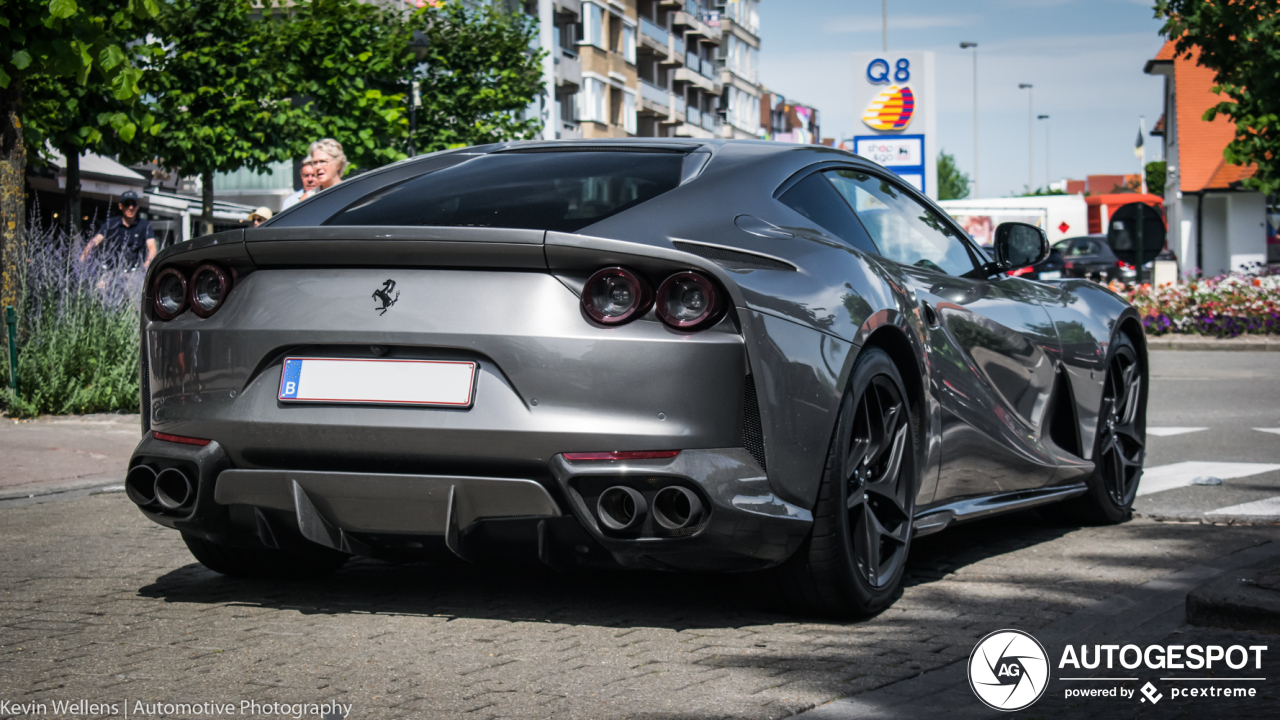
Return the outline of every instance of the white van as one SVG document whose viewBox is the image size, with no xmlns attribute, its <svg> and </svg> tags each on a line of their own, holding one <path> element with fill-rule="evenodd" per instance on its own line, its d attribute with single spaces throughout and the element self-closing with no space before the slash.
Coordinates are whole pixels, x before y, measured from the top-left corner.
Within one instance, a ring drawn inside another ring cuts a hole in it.
<svg viewBox="0 0 1280 720">
<path fill-rule="evenodd" d="M 1050 195 L 1026 197 L 947 200 L 937 203 L 957 220 L 976 242 L 985 248 L 991 246 L 995 227 L 1002 222 L 1016 221 L 1037 225 L 1045 230 L 1051 244 L 1067 238 L 1088 234 L 1088 218 L 1086 201 L 1083 195 Z"/>
</svg>

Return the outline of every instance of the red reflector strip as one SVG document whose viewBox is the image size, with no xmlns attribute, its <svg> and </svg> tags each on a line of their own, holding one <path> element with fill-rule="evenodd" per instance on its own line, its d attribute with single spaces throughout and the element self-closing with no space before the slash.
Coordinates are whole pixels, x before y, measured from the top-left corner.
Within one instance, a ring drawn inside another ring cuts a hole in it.
<svg viewBox="0 0 1280 720">
<path fill-rule="evenodd" d="M 563 453 L 565 460 L 574 461 L 623 460 L 666 459 L 675 457 L 679 454 L 680 450 L 663 450 L 659 451 L 622 451 L 578 453 Z"/>
<path fill-rule="evenodd" d="M 153 431 L 153 436 L 156 440 L 199 446 L 205 446 L 212 442 L 208 439 L 204 439 L 181 436 Z"/>
</svg>

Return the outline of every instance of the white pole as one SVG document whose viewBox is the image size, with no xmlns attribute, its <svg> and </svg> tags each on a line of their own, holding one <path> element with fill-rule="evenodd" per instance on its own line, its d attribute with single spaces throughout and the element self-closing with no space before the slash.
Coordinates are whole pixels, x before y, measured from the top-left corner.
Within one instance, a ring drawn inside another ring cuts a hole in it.
<svg viewBox="0 0 1280 720">
<path fill-rule="evenodd" d="M 539 45 L 546 54 L 542 61 L 542 70 L 545 93 L 544 106 L 541 113 L 543 122 L 542 140 L 557 140 L 560 127 L 555 76 L 555 61 L 559 48 L 554 45 L 554 12 L 552 0 L 538 0 L 539 38 Z"/>
<path fill-rule="evenodd" d="M 882 0 L 882 51 L 886 53 L 888 52 L 887 32 L 887 0 Z"/>
<path fill-rule="evenodd" d="M 1140 148 L 1141 152 L 1140 164 L 1141 184 L 1140 189 L 1142 194 L 1147 194 L 1147 189 L 1145 151 L 1145 140 Z M 1140 137 L 1145 138 L 1145 116 L 1140 116 Z"/>
</svg>

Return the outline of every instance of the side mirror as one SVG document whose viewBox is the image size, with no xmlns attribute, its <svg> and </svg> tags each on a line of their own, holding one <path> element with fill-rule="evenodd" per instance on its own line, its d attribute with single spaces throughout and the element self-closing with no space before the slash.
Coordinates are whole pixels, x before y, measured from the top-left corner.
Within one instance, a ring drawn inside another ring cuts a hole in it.
<svg viewBox="0 0 1280 720">
<path fill-rule="evenodd" d="M 1034 265 L 1043 261 L 1049 256 L 1051 249 L 1045 231 L 1033 225 L 1019 222 L 1007 222 L 999 224 L 995 230 L 993 243 L 995 259 L 989 268 L 993 274 Z"/>
</svg>

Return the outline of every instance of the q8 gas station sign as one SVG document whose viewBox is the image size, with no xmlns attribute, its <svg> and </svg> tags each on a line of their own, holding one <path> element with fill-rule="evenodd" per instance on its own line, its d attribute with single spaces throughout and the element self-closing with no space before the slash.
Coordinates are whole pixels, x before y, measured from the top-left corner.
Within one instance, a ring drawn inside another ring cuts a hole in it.
<svg viewBox="0 0 1280 720">
<path fill-rule="evenodd" d="M 934 54 L 930 52 L 906 53 L 861 53 L 853 55 L 855 75 L 853 96 L 858 126 L 853 137 L 854 152 L 891 170 L 908 183 L 936 200 L 936 111 L 934 81 Z"/>
</svg>

